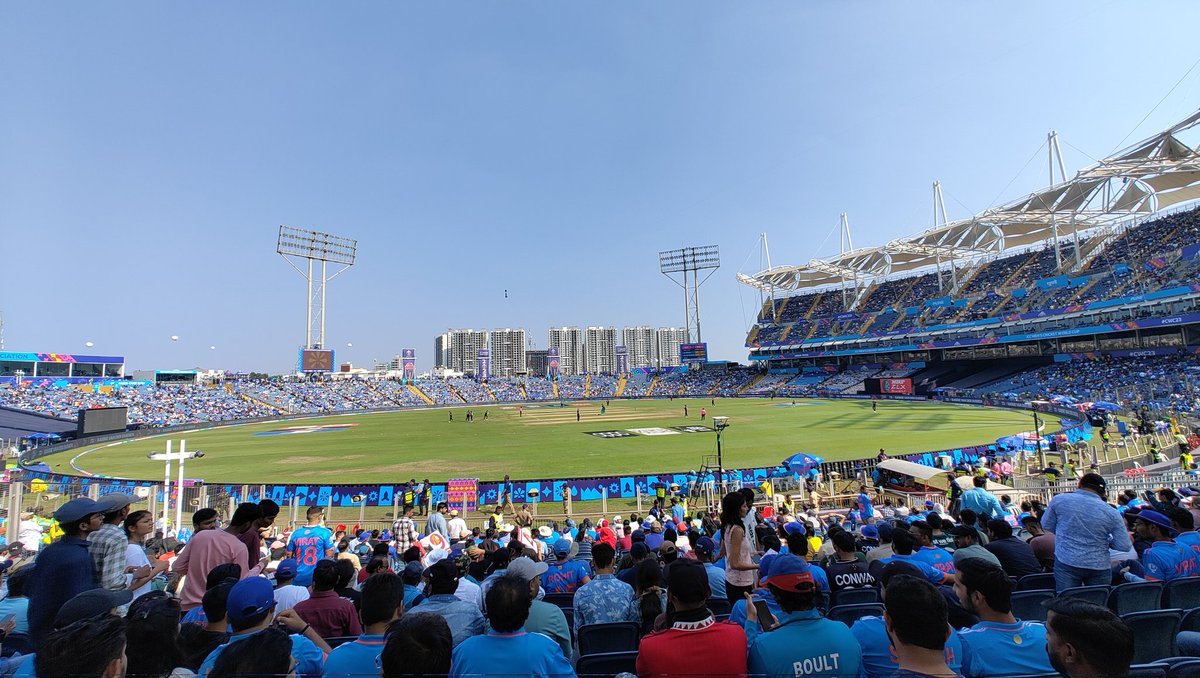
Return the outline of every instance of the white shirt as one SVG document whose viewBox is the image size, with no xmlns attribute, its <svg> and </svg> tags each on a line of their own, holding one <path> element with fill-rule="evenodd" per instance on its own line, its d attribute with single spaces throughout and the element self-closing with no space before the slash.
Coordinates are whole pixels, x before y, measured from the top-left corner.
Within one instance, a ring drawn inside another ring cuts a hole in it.
<svg viewBox="0 0 1200 678">
<path fill-rule="evenodd" d="M 25 550 L 37 552 L 40 549 L 44 528 L 34 520 L 22 520 L 20 523 L 17 541 L 20 541 Z"/>
<path fill-rule="evenodd" d="M 481 586 L 465 578 L 460 578 L 454 595 L 461 600 L 474 604 L 478 606 L 480 601 L 481 591 Z"/>
<path fill-rule="evenodd" d="M 274 596 L 276 603 L 276 613 L 292 608 L 298 603 L 308 599 L 310 597 L 309 590 L 305 587 L 291 584 L 274 589 Z"/>
<path fill-rule="evenodd" d="M 448 522 L 448 526 L 450 539 L 456 541 L 468 537 L 471 533 L 464 519 L 460 517 L 453 517 Z"/>
<path fill-rule="evenodd" d="M 140 545 L 130 543 L 127 547 L 127 565 L 140 568 L 151 564 L 147 556 L 144 548 Z M 151 579 L 144 584 L 132 592 L 133 600 L 152 591 Z"/>
</svg>

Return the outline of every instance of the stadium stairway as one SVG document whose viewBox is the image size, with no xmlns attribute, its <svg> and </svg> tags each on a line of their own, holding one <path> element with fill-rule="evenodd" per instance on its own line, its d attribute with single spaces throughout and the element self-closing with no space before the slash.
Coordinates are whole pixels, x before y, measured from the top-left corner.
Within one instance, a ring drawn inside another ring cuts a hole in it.
<svg viewBox="0 0 1200 678">
<path fill-rule="evenodd" d="M 590 397 L 590 379 L 591 375 L 590 374 L 586 375 L 585 374 L 584 395 L 586 397 Z"/>
<path fill-rule="evenodd" d="M 645 395 L 648 397 L 652 395 L 657 385 L 658 381 L 658 377 L 656 374 L 651 380 L 646 390 Z"/>
<path fill-rule="evenodd" d="M 449 391 L 462 402 L 467 402 L 467 400 L 448 380 L 445 382 Z"/>
<path fill-rule="evenodd" d="M 744 393 L 752 389 L 761 381 L 768 375 L 765 374 L 756 374 L 738 393 Z"/>
<path fill-rule="evenodd" d="M 621 375 L 618 379 L 616 385 L 613 396 L 613 398 L 618 398 L 622 397 L 624 391 L 627 383 L 627 378 L 625 375 Z"/>
<path fill-rule="evenodd" d="M 290 412 L 292 408 L 290 408 L 278 403 L 274 403 L 259 399 L 239 391 L 236 393 L 240 398 L 257 405 L 266 407 L 284 412 Z"/>
<path fill-rule="evenodd" d="M 408 383 L 407 387 L 410 391 L 424 401 L 425 403 L 430 405 L 435 404 L 432 398 L 423 392 L 419 387 L 412 383 Z"/>
<path fill-rule="evenodd" d="M 554 398 L 556 399 L 560 398 L 557 378 L 551 382 L 553 389 Z"/>
<path fill-rule="evenodd" d="M 529 400 L 528 393 L 523 382 L 517 384 L 523 400 Z"/>
<path fill-rule="evenodd" d="M 500 398 L 498 398 L 495 392 L 491 389 L 490 385 L 485 382 L 483 386 L 495 401 L 500 402 Z"/>
</svg>

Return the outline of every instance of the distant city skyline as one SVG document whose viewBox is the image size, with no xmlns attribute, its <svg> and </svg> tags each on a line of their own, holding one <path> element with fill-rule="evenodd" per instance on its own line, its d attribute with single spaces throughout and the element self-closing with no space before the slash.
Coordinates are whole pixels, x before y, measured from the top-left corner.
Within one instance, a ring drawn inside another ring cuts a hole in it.
<svg viewBox="0 0 1200 678">
<path fill-rule="evenodd" d="M 369 366 L 415 346 L 420 373 L 435 364 L 430 339 L 451 327 L 528 328 L 540 350 L 544 327 L 617 327 L 686 325 L 682 292 L 658 272 L 658 251 L 696 245 L 719 245 L 723 264 L 699 291 L 703 336 L 712 359 L 746 362 L 744 339 L 760 307 L 760 295 L 734 278 L 767 267 L 758 236 L 767 232 L 772 265 L 798 264 L 837 253 L 839 214 L 848 212 L 855 247 L 880 245 L 932 226 L 932 182 L 940 179 L 950 219 L 963 218 L 1047 185 L 1046 133 L 1057 130 L 1068 174 L 1200 108 L 1200 52 L 1187 40 L 1155 39 L 1152 50 L 1117 38 L 1155 18 L 1186 27 L 1200 17 L 1196 3 L 1177 1 L 1101 5 L 1085 2 L 774 3 L 746 7 L 703 0 L 685 5 L 521 4 L 194 5 L 60 5 L 36 3 L 6 7 L 0 27 L 0 130 L 0 305 L 6 350 L 125 356 L 128 370 L 204 368 L 280 373 L 292 370 L 306 330 L 304 281 L 274 251 L 279 224 L 357 239 L 358 262 L 328 285 L 326 336 L 337 362 Z M 1129 53 L 1089 69 L 1098 51 Z"/>
</svg>

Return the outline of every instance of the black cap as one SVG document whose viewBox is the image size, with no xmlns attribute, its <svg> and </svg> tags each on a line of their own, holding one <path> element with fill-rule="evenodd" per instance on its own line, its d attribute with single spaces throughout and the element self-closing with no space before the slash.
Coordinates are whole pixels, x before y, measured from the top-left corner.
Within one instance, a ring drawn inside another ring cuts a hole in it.
<svg viewBox="0 0 1200 678">
<path fill-rule="evenodd" d="M 978 539 L 979 535 L 975 529 L 968 526 L 960 525 L 953 528 L 949 531 L 949 534 L 955 537 L 973 537 Z"/>
<path fill-rule="evenodd" d="M 1082 476 L 1079 482 L 1080 487 L 1092 489 L 1098 492 L 1102 498 L 1106 497 L 1107 489 L 1107 484 L 1105 479 L 1100 475 L 1096 473 L 1087 473 Z"/>
<path fill-rule="evenodd" d="M 53 624 L 54 629 L 61 629 L 75 622 L 102 614 L 108 613 L 112 609 L 129 604 L 132 599 L 132 590 L 110 590 L 97 588 L 82 592 L 65 602 L 55 616 Z"/>
<path fill-rule="evenodd" d="M 707 572 L 703 564 L 693 560 L 679 560 L 670 565 L 668 572 L 667 587 L 670 594 L 683 603 L 696 603 L 707 599 L 711 594 Z"/>
</svg>

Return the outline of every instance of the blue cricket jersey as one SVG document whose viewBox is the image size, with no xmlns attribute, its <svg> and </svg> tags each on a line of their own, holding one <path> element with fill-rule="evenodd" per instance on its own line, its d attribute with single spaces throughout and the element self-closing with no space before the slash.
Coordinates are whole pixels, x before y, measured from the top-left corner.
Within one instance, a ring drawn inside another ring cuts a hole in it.
<svg viewBox="0 0 1200 678">
<path fill-rule="evenodd" d="M 335 548 L 332 531 L 325 527 L 319 525 L 301 527 L 293 532 L 287 546 L 288 551 L 297 561 L 297 574 L 292 584 L 300 586 L 309 586 L 312 582 L 312 574 L 317 562 L 326 557 L 327 551 Z"/>
<path fill-rule="evenodd" d="M 1197 572 L 1197 554 L 1190 546 L 1170 541 L 1157 541 L 1143 553 L 1142 562 L 1145 572 L 1145 579 L 1152 581 L 1169 581 L 1177 578 L 1195 576 Z"/>
<path fill-rule="evenodd" d="M 886 631 L 884 618 L 880 616 L 869 616 L 858 619 L 850 629 L 860 645 L 862 653 L 862 663 L 858 678 L 888 678 L 898 671 L 898 659 L 893 650 L 890 639 Z M 951 628 L 945 647 L 945 658 L 948 666 L 957 673 L 961 673 L 963 658 L 963 647 L 957 632 Z"/>
<path fill-rule="evenodd" d="M 1056 672 L 1051 666 L 1046 651 L 1046 630 L 1043 623 L 1019 621 L 1013 623 L 981 622 L 970 628 L 958 632 L 965 654 L 962 671 L 963 675 L 969 677 L 1040 674 Z"/>
<path fill-rule="evenodd" d="M 1189 547 L 1194 551 L 1200 553 L 1200 532 L 1192 531 L 1182 532 L 1175 537 L 1175 542 Z"/>
<path fill-rule="evenodd" d="M 944 548 L 934 546 L 932 547 L 922 547 L 912 554 L 912 558 L 925 563 L 947 574 L 956 574 L 956 569 L 952 554 Z"/>
<path fill-rule="evenodd" d="M 895 554 L 879 561 L 885 564 L 894 561 L 908 562 L 916 567 L 920 570 L 927 580 L 936 585 L 940 585 L 946 583 L 947 577 L 943 571 L 918 558 L 914 555 L 907 555 Z"/>
<path fill-rule="evenodd" d="M 326 658 L 323 675 L 324 678 L 336 678 L 366 676 L 374 677 L 380 674 L 380 668 L 377 662 L 385 644 L 385 635 L 363 634 L 355 641 L 343 644 L 333 649 Z"/>
</svg>

